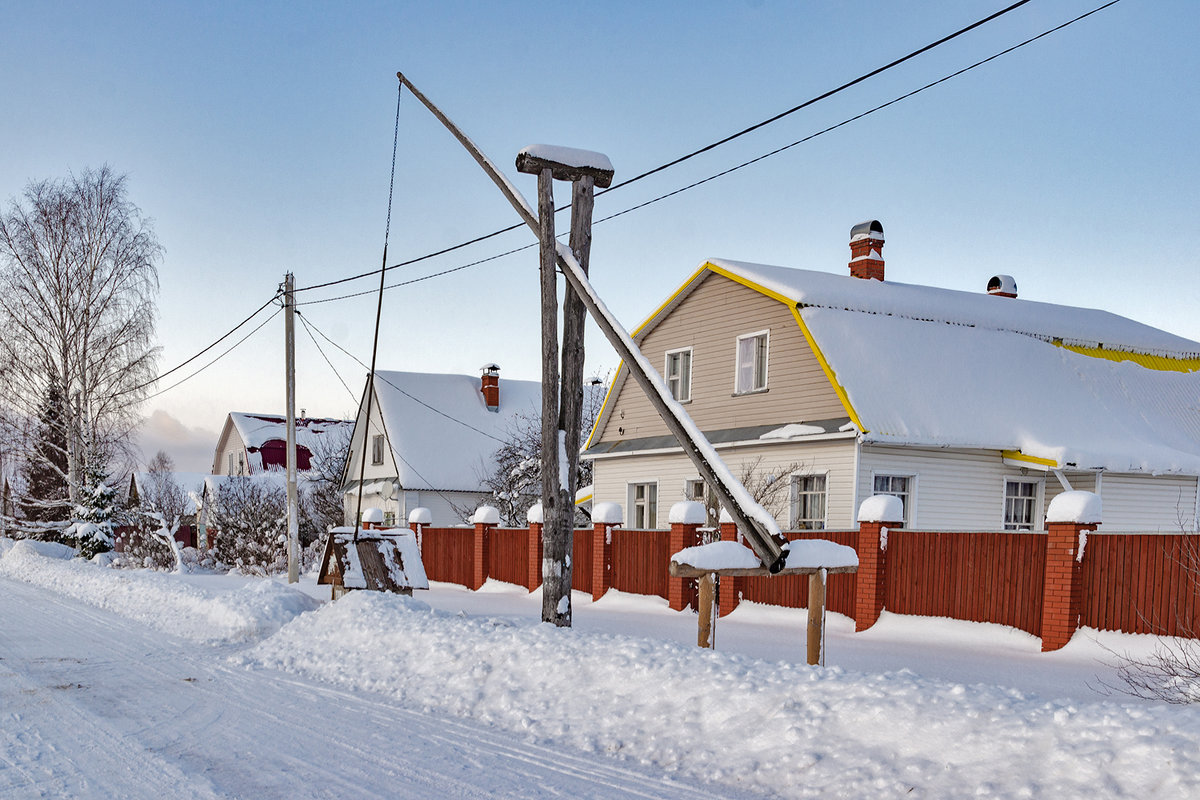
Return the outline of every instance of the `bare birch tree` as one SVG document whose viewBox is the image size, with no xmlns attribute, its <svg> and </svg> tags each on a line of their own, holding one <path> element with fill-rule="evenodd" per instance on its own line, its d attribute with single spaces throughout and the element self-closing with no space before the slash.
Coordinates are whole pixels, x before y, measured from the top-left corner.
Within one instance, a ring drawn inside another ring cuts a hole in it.
<svg viewBox="0 0 1200 800">
<path fill-rule="evenodd" d="M 104 474 L 110 462 L 131 456 L 131 437 L 140 421 L 138 405 L 155 374 L 158 349 L 153 345 L 158 284 L 156 264 L 162 251 L 149 223 L 127 196 L 126 179 L 106 166 L 63 179 L 31 182 L 0 216 L 0 350 L 0 401 L 11 410 L 8 416 L 27 429 L 37 417 L 52 385 L 62 392 L 66 438 L 65 469 L 57 463 L 45 466 L 66 473 L 62 478 L 72 505 L 88 475 Z M 46 461 L 29 447 L 21 458 Z M 90 460 L 99 468 L 83 469 Z"/>
</svg>

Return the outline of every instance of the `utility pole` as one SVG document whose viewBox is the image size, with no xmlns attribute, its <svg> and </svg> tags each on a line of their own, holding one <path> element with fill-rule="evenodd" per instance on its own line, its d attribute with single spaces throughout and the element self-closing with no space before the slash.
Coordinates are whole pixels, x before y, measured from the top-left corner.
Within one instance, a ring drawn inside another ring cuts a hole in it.
<svg viewBox="0 0 1200 800">
<path fill-rule="evenodd" d="M 296 460 L 295 373 L 294 300 L 294 276 L 290 272 L 285 275 L 284 292 L 285 324 L 285 351 L 287 438 L 286 470 L 287 492 L 288 565 L 288 583 L 298 583 L 299 577 L 298 502 Z"/>
</svg>

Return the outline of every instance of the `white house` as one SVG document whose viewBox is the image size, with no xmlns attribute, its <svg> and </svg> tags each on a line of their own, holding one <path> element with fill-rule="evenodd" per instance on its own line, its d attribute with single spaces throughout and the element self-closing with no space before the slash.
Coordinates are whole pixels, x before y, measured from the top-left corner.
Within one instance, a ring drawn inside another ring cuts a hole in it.
<svg viewBox="0 0 1200 800">
<path fill-rule="evenodd" d="M 907 526 L 922 529 L 1040 529 L 1049 500 L 1067 487 L 1101 494 L 1106 530 L 1195 530 L 1200 469 L 1200 344 L 1109 312 L 1018 299 L 1014 279 L 997 275 L 976 293 L 884 281 L 882 225 L 873 221 L 852 229 L 850 275 L 717 260 L 704 263 L 633 334 L 646 357 L 659 366 L 672 392 L 734 470 L 757 462 L 759 471 L 790 483 L 773 511 L 784 528 L 852 528 L 859 501 L 875 493 L 901 497 Z M 622 504 L 629 527 L 665 527 L 663 508 L 697 493 L 697 475 L 624 367 L 618 370 L 584 455 L 594 459 L 594 500 Z"/>
<path fill-rule="evenodd" d="M 493 453 L 505 442 L 519 414 L 540 417 L 541 387 L 538 381 L 500 380 L 498 367 L 488 365 L 481 376 L 387 371 L 376 371 L 369 423 L 365 425 L 367 398 L 365 390 L 355 425 L 344 483 L 348 525 L 357 509 L 360 465 L 364 472 L 362 508 L 379 507 L 385 512 L 385 526 L 404 521 L 414 507 L 430 508 L 435 524 L 458 524 L 490 495 L 482 482 L 494 469 Z"/>
<path fill-rule="evenodd" d="M 231 476 L 258 474 L 273 468 L 286 469 L 286 416 L 237 412 L 229 412 L 218 440 L 214 456 L 212 474 Z M 310 468 L 313 454 L 320 452 L 322 438 L 347 436 L 353 425 L 353 421 L 319 418 L 296 418 L 297 469 L 302 471 Z"/>
</svg>

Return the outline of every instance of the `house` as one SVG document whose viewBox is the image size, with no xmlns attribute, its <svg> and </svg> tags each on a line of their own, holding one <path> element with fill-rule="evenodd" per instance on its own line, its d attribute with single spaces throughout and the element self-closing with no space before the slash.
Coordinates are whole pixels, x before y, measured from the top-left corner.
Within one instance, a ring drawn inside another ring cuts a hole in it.
<svg viewBox="0 0 1200 800">
<path fill-rule="evenodd" d="M 1200 344 L 1110 312 L 1021 299 L 1011 276 L 994 276 L 979 294 L 885 281 L 882 226 L 876 220 L 852 228 L 849 275 L 718 260 L 703 263 L 633 334 L 646 357 L 660 369 L 672 393 L 737 474 L 748 466 L 766 481 L 788 481 L 771 510 L 785 529 L 853 528 L 859 502 L 875 493 L 901 497 L 907 527 L 930 529 L 1040 530 L 1050 499 L 1069 487 L 1102 495 L 1106 530 L 1176 531 L 1196 528 L 1200 499 Z M 702 491 L 698 476 L 623 365 L 618 371 L 583 455 L 594 460 L 594 501 L 623 505 L 628 527 L 665 527 L 665 509 Z"/>
<path fill-rule="evenodd" d="M 368 425 L 366 421 L 367 395 L 364 391 L 353 433 L 343 486 L 348 523 L 353 520 L 359 503 L 359 471 L 362 467 L 362 508 L 375 507 L 383 509 L 385 526 L 403 523 L 414 508 L 430 508 L 434 520 L 443 525 L 464 520 L 490 494 L 483 482 L 495 467 L 494 454 L 507 439 L 520 416 L 540 417 L 541 389 L 539 381 L 499 380 L 499 368 L 491 363 L 484 368 L 482 378 L 466 375 L 377 371 Z M 366 464 L 360 463 L 366 447 Z"/>
<path fill-rule="evenodd" d="M 255 474 L 272 469 L 287 469 L 287 432 L 286 417 L 278 415 L 229 412 L 215 449 L 212 474 L 234 476 Z M 353 425 L 353 421 L 316 418 L 296 418 L 297 469 L 301 471 L 310 469 L 313 455 L 321 451 L 322 441 L 331 437 L 347 436 Z"/>
</svg>

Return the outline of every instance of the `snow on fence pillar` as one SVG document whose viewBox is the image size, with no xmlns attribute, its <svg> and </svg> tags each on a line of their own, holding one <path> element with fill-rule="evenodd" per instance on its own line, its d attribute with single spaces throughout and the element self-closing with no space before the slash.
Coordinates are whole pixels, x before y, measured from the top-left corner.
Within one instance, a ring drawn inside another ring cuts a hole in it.
<svg viewBox="0 0 1200 800">
<path fill-rule="evenodd" d="M 410 528 L 415 532 L 418 549 L 419 553 L 422 548 L 424 527 L 432 524 L 432 517 L 430 509 L 423 507 L 416 507 L 409 513 L 408 520 Z"/>
<path fill-rule="evenodd" d="M 477 590 L 482 587 L 488 576 L 489 556 L 490 530 L 499 524 L 499 512 L 495 507 L 483 505 L 476 510 L 471 519 L 474 528 L 471 584 L 467 587 L 473 590 Z"/>
<path fill-rule="evenodd" d="M 878 619 L 883 608 L 886 571 L 886 534 L 888 526 L 899 527 L 903 520 L 903 506 L 900 498 L 890 495 L 875 495 L 863 501 L 858 512 L 859 530 L 857 553 L 859 560 L 855 606 L 856 631 L 863 631 L 872 626 Z"/>
<path fill-rule="evenodd" d="M 623 521 L 621 506 L 615 503 L 596 503 L 592 509 L 593 531 L 592 570 L 592 599 L 598 601 L 612 586 L 612 528 L 621 525 Z"/>
<path fill-rule="evenodd" d="M 673 504 L 670 511 L 669 553 L 676 553 L 700 543 L 699 528 L 706 523 L 706 514 L 703 504 L 695 501 L 684 501 Z M 695 579 L 668 577 L 668 601 L 671 610 L 682 611 L 692 598 Z"/>
<path fill-rule="evenodd" d="M 1082 561 L 1086 547 L 1086 532 L 1096 530 L 1102 519 L 1102 506 L 1100 497 L 1092 492 L 1080 491 L 1067 491 L 1056 496 L 1052 501 L 1046 515 L 1047 531 L 1042 614 L 1042 652 L 1056 650 L 1066 645 L 1078 627 L 1081 607 L 1081 583 Z"/>
<path fill-rule="evenodd" d="M 527 512 L 528 532 L 526 544 L 526 565 L 524 586 L 531 592 L 541 585 L 542 538 L 544 518 L 542 505 L 539 501 L 529 508 Z"/>
<path fill-rule="evenodd" d="M 745 585 L 746 578 L 726 575 L 720 577 L 718 588 L 718 598 L 719 616 L 724 616 L 736 609 L 740 601 Z M 719 526 L 721 541 L 729 541 L 740 542 L 736 524 L 723 508 L 720 513 Z"/>
</svg>

